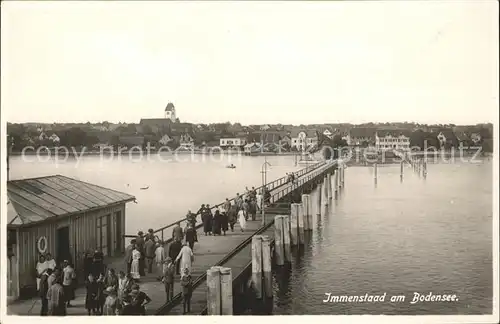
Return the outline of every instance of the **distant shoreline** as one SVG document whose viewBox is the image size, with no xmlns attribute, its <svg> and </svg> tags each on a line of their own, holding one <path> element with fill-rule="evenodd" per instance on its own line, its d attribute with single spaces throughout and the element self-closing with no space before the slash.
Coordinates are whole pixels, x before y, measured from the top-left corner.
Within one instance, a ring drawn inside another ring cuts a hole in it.
<svg viewBox="0 0 500 324">
<path fill-rule="evenodd" d="M 159 152 L 155 150 L 150 150 L 149 154 L 187 155 L 190 154 L 202 155 L 217 154 L 232 154 L 236 155 L 239 154 L 247 156 L 287 156 L 300 155 L 299 153 L 293 152 L 272 153 L 268 152 L 260 153 L 245 154 L 244 152 L 226 151 L 222 151 L 216 150 L 211 152 L 195 151 L 194 152 L 188 151 L 174 151 L 166 152 L 168 151 Z M 67 153 L 71 156 L 77 155 L 80 156 L 98 156 L 102 154 L 105 155 L 144 155 L 149 153 L 146 151 L 120 151 L 122 152 L 106 150 L 102 152 L 98 151 L 72 151 Z M 18 152 L 14 152 L 16 151 L 10 153 L 11 156 L 34 156 L 38 155 L 42 156 L 55 155 L 55 150 L 48 151 L 44 150 L 37 153 L 36 151 Z M 64 155 L 63 151 L 58 154 Z"/>
</svg>

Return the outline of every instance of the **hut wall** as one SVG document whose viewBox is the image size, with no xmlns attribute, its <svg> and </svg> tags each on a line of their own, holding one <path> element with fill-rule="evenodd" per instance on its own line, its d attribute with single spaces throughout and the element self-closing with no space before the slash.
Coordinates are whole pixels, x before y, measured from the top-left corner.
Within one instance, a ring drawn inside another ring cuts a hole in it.
<svg viewBox="0 0 500 324">
<path fill-rule="evenodd" d="M 119 242 L 117 236 L 116 222 L 117 212 L 121 215 L 121 228 L 120 235 L 125 234 L 125 203 L 116 205 L 85 213 L 74 215 L 49 222 L 46 222 L 28 227 L 20 228 L 19 233 L 19 242 L 20 246 L 19 261 L 19 286 L 22 288 L 36 286 L 36 281 L 35 277 L 36 271 L 35 269 L 39 254 L 37 247 L 38 239 L 44 235 L 47 239 L 47 251 L 55 257 L 57 252 L 56 245 L 56 237 L 58 228 L 69 225 L 70 247 L 71 254 L 77 271 L 83 271 L 83 261 L 84 253 L 88 251 L 94 251 L 97 247 L 98 238 L 97 235 L 97 219 L 102 216 L 110 215 L 109 222 L 109 237 L 108 242 L 109 256 L 119 256 L 124 250 L 124 243 L 123 239 Z M 120 243 L 120 247 L 116 245 Z"/>
</svg>

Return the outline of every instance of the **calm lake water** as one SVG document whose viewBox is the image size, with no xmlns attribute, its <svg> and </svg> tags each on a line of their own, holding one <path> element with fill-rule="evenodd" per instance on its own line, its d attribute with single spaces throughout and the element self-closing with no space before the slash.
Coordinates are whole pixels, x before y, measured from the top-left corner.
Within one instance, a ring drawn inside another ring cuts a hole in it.
<svg viewBox="0 0 500 324">
<path fill-rule="evenodd" d="M 340 197 L 318 217 L 314 210 L 314 228 L 303 251 L 296 251 L 290 270 L 278 270 L 275 276 L 274 314 L 484 314 L 492 312 L 492 160 L 474 164 L 466 163 L 429 164 L 427 179 L 417 176 L 410 168 L 406 168 L 403 182 L 399 178 L 399 165 L 379 166 L 377 187 L 373 180 L 373 167 L 351 167 L 346 170 L 345 188 Z M 259 186 L 262 180 L 260 171 L 265 157 L 243 157 L 202 162 L 202 156 L 196 157 L 197 161 L 175 162 L 115 160 L 106 162 L 97 157 L 89 156 L 56 164 L 54 160 L 36 163 L 23 161 L 18 157 L 11 157 L 11 179 L 60 174 L 132 194 L 137 197 L 138 204 L 129 203 L 127 207 L 127 233 L 163 226 L 184 216 L 188 209 L 195 211 L 201 203 L 216 204 L 249 186 Z M 384 303 L 323 303 L 326 292 L 338 295 L 388 294 Z M 301 168 L 295 167 L 293 156 L 266 157 L 272 165 L 267 176 L 268 181 L 281 177 L 287 172 Z M 459 301 L 454 303 L 443 302 L 410 304 L 414 292 L 458 295 Z M 408 300 L 401 303 L 387 302 L 391 295 L 404 294 Z M 236 169 L 224 168 L 229 163 L 236 164 Z M 139 190 L 148 185 L 149 190 Z"/>
<path fill-rule="evenodd" d="M 346 170 L 344 192 L 319 218 L 314 211 L 314 228 L 303 251 L 296 251 L 290 271 L 282 270 L 275 274 L 275 287 L 274 314 L 398 314 L 402 315 L 419 314 L 491 314 L 492 310 L 492 161 L 481 163 L 429 164 L 427 179 L 420 177 L 409 168 L 405 168 L 404 181 L 400 182 L 400 165 L 379 167 L 377 186 L 374 185 L 373 168 L 361 167 L 351 167 Z M 323 303 L 327 292 L 337 295 L 387 294 L 386 301 L 382 303 Z M 414 292 L 441 294 L 456 294 L 459 299 L 456 303 L 435 302 L 410 304 Z M 402 294 L 406 296 L 406 301 L 401 303 L 389 303 L 390 295 Z"/>
<path fill-rule="evenodd" d="M 111 161 L 110 157 L 84 156 L 77 159 L 73 158 L 66 161 L 57 161 L 53 158 L 45 162 L 37 161 L 35 156 L 29 156 L 23 159 L 19 156 L 10 157 L 10 179 L 18 179 L 59 174 L 131 194 L 137 198 L 137 204 L 128 203 L 126 207 L 126 234 L 135 234 L 140 230 L 146 231 L 150 228 L 157 229 L 183 218 L 190 208 L 195 213 L 203 203 L 212 205 L 222 203 L 226 197 L 231 198 L 244 191 L 245 187 L 262 186 L 262 166 L 266 159 L 271 165 L 267 170 L 267 182 L 280 178 L 288 172 L 302 169 L 295 166 L 294 156 L 249 157 L 234 155 L 217 156 L 193 155 L 178 155 L 178 161 L 171 156 L 164 155 L 162 159 L 134 156 L 130 159 L 127 154 L 119 160 L 116 156 Z M 225 168 L 231 163 L 235 165 L 235 169 Z M 150 186 L 147 190 L 139 189 Z"/>
</svg>

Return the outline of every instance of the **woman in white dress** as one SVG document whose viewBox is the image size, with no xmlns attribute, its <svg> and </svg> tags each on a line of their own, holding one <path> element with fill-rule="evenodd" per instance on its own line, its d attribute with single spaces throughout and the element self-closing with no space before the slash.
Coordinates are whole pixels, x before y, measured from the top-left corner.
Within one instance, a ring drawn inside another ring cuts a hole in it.
<svg viewBox="0 0 500 324">
<path fill-rule="evenodd" d="M 238 213 L 238 218 L 240 226 L 242 232 L 244 232 L 244 231 L 246 227 L 246 222 L 245 213 L 243 209 L 240 209 Z"/>
<path fill-rule="evenodd" d="M 194 255 L 191 249 L 186 242 L 184 244 L 181 250 L 175 260 L 175 262 L 180 262 L 180 268 L 182 269 L 186 269 L 186 267 L 189 271 L 190 274 L 191 272 L 192 263 L 194 260 Z"/>
<path fill-rule="evenodd" d="M 130 273 L 131 273 L 133 279 L 140 279 L 139 268 L 139 262 L 141 255 L 137 248 L 133 248 L 135 249 L 132 252 L 132 260 Z"/>
<path fill-rule="evenodd" d="M 256 196 L 256 199 L 257 207 L 259 211 L 262 210 L 262 195 L 260 190 L 259 192 Z"/>
<path fill-rule="evenodd" d="M 42 255 L 39 256 L 39 260 L 37 263 L 36 268 L 37 276 L 36 280 L 37 284 L 37 291 L 41 290 L 40 289 L 40 286 L 41 276 L 48 268 L 48 264 L 46 261 L 45 257 Z"/>
</svg>

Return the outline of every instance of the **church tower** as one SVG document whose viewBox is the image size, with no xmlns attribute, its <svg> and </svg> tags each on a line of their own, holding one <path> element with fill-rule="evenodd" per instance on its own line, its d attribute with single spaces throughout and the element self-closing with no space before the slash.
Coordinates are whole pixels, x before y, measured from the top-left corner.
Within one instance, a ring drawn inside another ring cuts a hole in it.
<svg viewBox="0 0 500 324">
<path fill-rule="evenodd" d="M 166 119 L 170 119 L 173 123 L 174 122 L 176 121 L 176 117 L 175 108 L 173 104 L 174 103 L 169 102 L 166 107 L 165 110 L 165 117 Z"/>
</svg>

